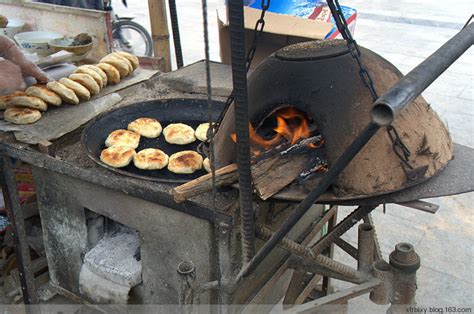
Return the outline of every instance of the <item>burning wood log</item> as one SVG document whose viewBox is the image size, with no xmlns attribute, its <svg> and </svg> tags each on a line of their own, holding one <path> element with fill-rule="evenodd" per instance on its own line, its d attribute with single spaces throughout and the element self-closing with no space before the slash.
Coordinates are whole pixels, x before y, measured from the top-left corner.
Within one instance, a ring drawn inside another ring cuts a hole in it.
<svg viewBox="0 0 474 314">
<path fill-rule="evenodd" d="M 292 146 L 292 149 L 289 148 L 274 154 L 264 159 L 254 160 L 252 167 L 252 176 L 255 188 L 259 196 L 264 200 L 269 198 L 290 184 L 304 172 L 307 171 L 309 165 L 314 158 L 314 154 L 319 154 L 319 150 L 313 150 L 309 153 L 302 153 L 303 147 L 303 141 Z M 176 202 L 182 202 L 192 197 L 206 192 L 212 190 L 212 174 L 207 174 L 194 180 L 188 182 L 173 189 L 172 194 Z M 216 170 L 215 175 L 216 187 L 228 186 L 238 181 L 237 164 L 234 163 Z M 304 142 L 305 146 L 310 142 Z"/>
<path fill-rule="evenodd" d="M 307 154 L 294 156 L 290 155 L 283 156 L 277 154 L 262 160 L 252 165 L 252 176 L 255 188 L 259 196 L 264 200 L 269 198 L 295 180 L 305 168 L 310 158 Z M 206 192 L 212 190 L 212 174 L 207 174 L 194 180 L 188 182 L 173 189 L 172 193 L 175 201 L 180 202 L 184 201 L 192 197 Z M 215 175 L 215 183 L 217 187 L 228 186 L 238 181 L 238 168 L 236 163 L 234 163 L 216 170 Z"/>
</svg>

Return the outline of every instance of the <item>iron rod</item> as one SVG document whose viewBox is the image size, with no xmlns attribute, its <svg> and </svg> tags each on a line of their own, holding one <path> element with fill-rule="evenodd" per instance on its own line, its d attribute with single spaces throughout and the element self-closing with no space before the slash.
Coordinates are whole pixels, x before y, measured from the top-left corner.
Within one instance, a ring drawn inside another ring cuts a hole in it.
<svg viewBox="0 0 474 314">
<path fill-rule="evenodd" d="M 360 206 L 352 212 L 334 227 L 334 229 L 329 232 L 321 239 L 317 243 L 313 245 L 312 250 L 315 254 L 320 254 L 326 249 L 333 243 L 335 239 L 339 237 L 351 228 L 360 220 L 374 209 L 377 207 L 375 206 Z"/>
<path fill-rule="evenodd" d="M 251 176 L 250 151 L 249 124 L 246 60 L 243 6 L 243 0 L 231 0 L 228 2 L 229 18 L 229 25 L 231 48 L 231 55 L 233 86 L 235 104 L 234 102 L 235 128 L 237 138 L 236 149 L 239 179 L 239 189 L 241 220 L 242 227 L 243 261 L 244 264 L 248 263 L 255 255 L 255 226 L 253 209 L 252 205 L 253 195 Z"/>
<path fill-rule="evenodd" d="M 377 278 L 372 280 L 350 288 L 336 292 L 327 296 L 320 298 L 314 300 L 294 307 L 290 309 L 283 312 L 284 313 L 313 313 L 324 312 L 324 306 L 334 304 L 341 304 L 342 301 L 350 299 L 370 292 L 377 288 L 380 284 L 380 282 Z"/>
<path fill-rule="evenodd" d="M 336 178 L 364 146 L 374 135 L 380 127 L 373 123 L 369 123 L 367 127 L 360 133 L 330 168 L 317 187 L 307 195 L 305 199 L 294 209 L 292 213 L 279 229 L 265 244 L 248 264 L 244 266 L 239 275 L 244 277 L 252 273 L 261 262 L 292 228 L 322 194 L 326 191 Z M 236 278 L 237 282 L 241 278 Z"/>
<path fill-rule="evenodd" d="M 282 240 L 280 244 L 281 248 L 282 248 L 293 254 L 297 256 L 306 258 L 314 261 L 319 264 L 319 266 L 323 267 L 335 274 L 339 274 L 344 277 L 351 278 L 357 282 L 360 278 L 360 274 L 354 269 L 348 266 L 338 262 L 326 256 L 320 254 L 318 255 L 314 254 L 310 249 L 289 239 L 285 237 Z M 274 233 L 268 228 L 261 225 L 257 225 L 256 232 L 259 237 L 264 240 L 270 239 Z"/>
<path fill-rule="evenodd" d="M 172 29 L 173 36 L 173 40 L 175 51 L 176 60 L 178 69 L 182 67 L 183 65 L 183 58 L 181 44 L 179 28 L 179 25 L 177 13 L 176 2 L 175 0 L 169 0 L 168 3 L 169 4 L 170 18 Z"/>
<path fill-rule="evenodd" d="M 412 70 L 383 95 L 377 99 L 372 110 L 372 122 L 382 126 L 386 126 L 390 125 L 399 112 L 400 112 L 418 96 L 453 63 L 470 47 L 474 44 L 474 23 L 467 26 L 443 45 L 428 58 Z"/>
</svg>

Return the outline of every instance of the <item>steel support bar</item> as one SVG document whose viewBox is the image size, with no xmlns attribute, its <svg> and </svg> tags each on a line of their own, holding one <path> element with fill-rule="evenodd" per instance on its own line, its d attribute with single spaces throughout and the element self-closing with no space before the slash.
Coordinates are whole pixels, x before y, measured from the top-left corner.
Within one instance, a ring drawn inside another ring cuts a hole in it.
<svg viewBox="0 0 474 314">
<path fill-rule="evenodd" d="M 176 1 L 174 0 L 168 0 L 170 15 L 171 26 L 172 26 L 173 39 L 175 51 L 176 60 L 178 69 L 182 67 L 183 65 L 183 58 L 181 44 L 179 28 L 178 16 L 177 14 Z"/>
<path fill-rule="evenodd" d="M 288 310 L 282 313 L 316 313 L 324 306 L 338 303 L 373 291 L 376 287 L 380 285 L 380 280 L 375 279 L 356 286 L 343 290 L 337 292 L 329 295 L 325 297 L 314 300 L 292 308 Z"/>
<path fill-rule="evenodd" d="M 335 226 L 333 230 L 330 232 L 313 246 L 312 250 L 315 254 L 319 254 L 327 248 L 333 243 L 336 238 L 338 238 L 356 224 L 359 220 L 363 219 L 366 215 L 376 208 L 376 206 L 360 206 L 347 216 L 339 223 Z"/>
<path fill-rule="evenodd" d="M 24 219 L 21 207 L 15 178 L 14 167 L 11 158 L 7 157 L 2 157 L 2 186 L 5 202 L 7 214 L 11 224 L 9 231 L 11 231 L 14 244 L 15 255 L 18 268 L 23 298 L 25 304 L 33 304 L 37 303 L 34 276 L 33 270 L 31 266 L 31 258 L 28 244 Z"/>
<path fill-rule="evenodd" d="M 287 238 L 283 238 L 280 244 L 282 248 L 295 255 L 307 260 L 311 260 L 312 264 L 318 264 L 317 266 L 321 268 L 325 268 L 331 272 L 331 277 L 352 282 L 360 282 L 361 274 L 354 269 L 341 263 L 337 262 L 326 256 L 322 255 L 315 255 L 310 249 L 295 242 Z M 256 229 L 258 237 L 264 240 L 270 239 L 273 234 L 271 230 L 263 226 L 258 226 Z M 333 274 L 341 275 L 338 277 Z M 340 278 L 349 278 L 348 280 Z M 321 274 L 326 275 L 326 272 Z"/>
<path fill-rule="evenodd" d="M 344 240 L 340 238 L 336 238 L 334 242 L 335 246 L 336 245 L 352 257 L 357 260 L 358 254 L 357 248 L 356 248 L 349 243 Z"/>
<path fill-rule="evenodd" d="M 347 282 L 355 283 L 359 284 L 368 280 L 363 279 L 364 274 L 361 273 L 354 270 L 355 275 L 349 276 L 344 275 L 346 267 L 352 269 L 345 265 L 328 258 L 330 261 L 337 263 L 336 266 L 327 267 L 313 260 L 300 255 L 293 254 L 288 261 L 288 267 L 320 275 L 326 277 L 341 280 Z"/>
<path fill-rule="evenodd" d="M 438 77 L 468 49 L 474 44 L 474 23 L 468 25 L 425 60 L 411 71 L 382 96 L 377 99 L 372 110 L 372 121 L 381 126 L 386 126 L 390 125 L 399 112 L 400 112 L 418 96 Z"/>
<path fill-rule="evenodd" d="M 235 129 L 237 137 L 236 151 L 238 166 L 240 207 L 242 227 L 243 263 L 245 264 L 251 260 L 255 254 L 255 229 L 254 216 L 252 204 L 253 198 L 253 192 L 251 176 L 250 151 L 249 124 L 247 85 L 246 54 L 245 47 L 244 19 L 243 14 L 243 0 L 231 0 L 228 2 L 229 18 L 229 25 L 231 48 L 232 78 L 233 82 L 235 121 Z"/>
</svg>

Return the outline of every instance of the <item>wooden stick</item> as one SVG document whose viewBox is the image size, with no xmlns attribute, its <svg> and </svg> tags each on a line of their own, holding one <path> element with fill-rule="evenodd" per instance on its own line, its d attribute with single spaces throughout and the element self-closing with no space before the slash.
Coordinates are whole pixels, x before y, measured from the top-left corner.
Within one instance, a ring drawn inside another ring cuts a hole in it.
<svg viewBox="0 0 474 314">
<path fill-rule="evenodd" d="M 212 190 L 212 174 L 207 174 L 188 182 L 173 189 L 172 194 L 174 199 L 177 203 L 182 202 L 189 198 L 203 193 L 207 191 Z M 219 169 L 215 170 L 216 187 L 226 186 L 238 181 L 238 165 L 234 163 Z"/>
<path fill-rule="evenodd" d="M 162 71 L 167 72 L 171 71 L 171 58 L 169 36 L 167 17 L 166 4 L 164 0 L 148 0 L 149 13 L 150 19 L 154 52 L 154 57 L 163 57 L 163 66 Z"/>
</svg>

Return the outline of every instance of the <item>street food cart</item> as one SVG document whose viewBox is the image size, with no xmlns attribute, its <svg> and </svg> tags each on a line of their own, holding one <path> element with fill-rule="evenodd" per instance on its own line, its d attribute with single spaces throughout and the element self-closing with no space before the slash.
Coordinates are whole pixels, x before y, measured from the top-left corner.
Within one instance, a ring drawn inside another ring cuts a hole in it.
<svg viewBox="0 0 474 314">
<path fill-rule="evenodd" d="M 399 243 L 386 262 L 381 253 L 370 212 L 380 204 L 397 203 L 433 213 L 437 208 L 418 200 L 473 191 L 472 149 L 452 143 L 434 113 L 424 109 L 427 105 L 419 94 L 473 43 L 474 27 L 470 24 L 419 66 L 404 77 L 387 61 L 374 53 L 355 45 L 340 19 L 338 26 L 346 41 L 312 42 L 285 47 L 263 61 L 247 80 L 243 36 L 242 3 L 229 1 L 232 66 L 202 61 L 172 72 L 156 74 L 142 70 L 124 81 L 128 86 L 108 92 L 107 88 L 93 102 L 99 110 L 80 119 L 64 120 L 61 133 L 45 128 L 14 129 L 1 134 L 2 182 L 13 233 L 24 303 L 30 304 L 55 294 L 61 294 L 79 302 L 108 303 L 178 304 L 188 311 L 201 304 L 239 305 L 251 312 L 255 305 L 283 303 L 297 311 L 317 310 L 328 304 L 341 304 L 366 292 L 376 304 L 392 304 L 394 311 L 415 302 L 416 274 L 421 258 L 410 243 Z M 183 122 L 195 127 L 201 122 L 218 121 L 211 146 L 190 144 L 214 163 L 210 175 L 202 171 L 182 177 L 171 174 L 165 170 L 144 172 L 131 166 L 119 169 L 108 167 L 98 157 L 110 131 L 123 128 L 134 119 L 143 116 L 155 117 L 165 124 Z M 24 216 L 16 188 L 13 159 L 32 165 L 50 280 L 39 292 L 27 243 Z M 267 120 L 293 113 L 292 109 L 308 114 L 311 118 L 296 118 L 310 125 L 307 136 L 286 142 L 283 135 L 264 136 L 263 130 L 275 129 Z M 332 259 L 332 245 L 337 245 L 357 261 L 357 269 Z M 358 229 L 358 248 L 339 238 L 362 219 Z M 330 278 L 356 284 L 350 289 L 334 292 L 330 287 Z M 337 224 L 337 205 L 355 206 L 354 210 Z M 103 244 L 109 232 L 123 236 L 111 249 Z M 439 146 L 429 141 L 433 138 L 426 128 L 433 125 L 434 138 L 444 139 Z M 334 75 L 323 80 L 313 75 L 326 70 Z M 368 72 L 374 86 L 368 88 L 363 74 Z M 264 140 L 260 148 L 252 146 L 257 135 Z M 376 169 L 386 169 L 382 175 L 368 167 L 366 160 Z M 413 147 L 427 141 L 424 147 L 415 154 Z M 380 96 L 373 99 L 372 89 L 376 89 Z M 391 136 L 381 137 L 385 127 Z M 257 129 L 249 133 L 249 122 Z M 92 259 L 91 251 L 102 253 Z M 416 114 L 418 124 L 409 121 Z M 292 110 L 280 111 L 289 104 Z M 232 92 L 234 102 L 227 101 Z"/>
</svg>

